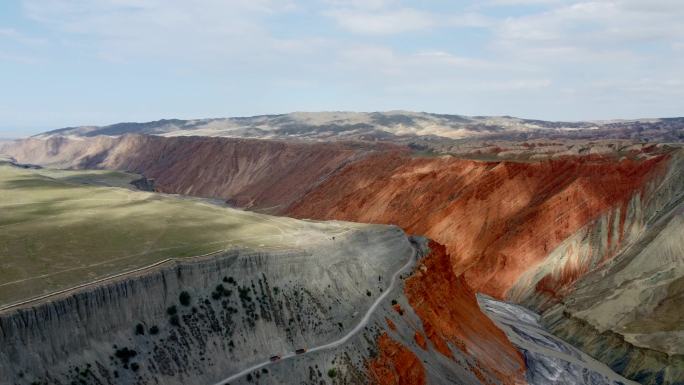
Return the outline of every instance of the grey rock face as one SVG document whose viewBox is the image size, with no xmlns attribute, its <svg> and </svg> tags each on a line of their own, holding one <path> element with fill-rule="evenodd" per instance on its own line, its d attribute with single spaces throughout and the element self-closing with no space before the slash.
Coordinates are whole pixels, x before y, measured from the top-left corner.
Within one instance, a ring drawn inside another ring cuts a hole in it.
<svg viewBox="0 0 684 385">
<path fill-rule="evenodd" d="M 414 249 L 400 228 L 385 226 L 368 226 L 337 239 L 332 247 L 270 252 L 235 250 L 221 256 L 188 262 L 179 262 L 144 275 L 128 277 L 93 288 L 88 288 L 53 301 L 0 314 L 0 384 L 32 383 L 68 384 L 72 383 L 103 384 L 133 383 L 138 384 L 209 384 L 273 355 L 326 343 L 339 338 L 355 325 L 395 272 L 411 257 Z M 333 352 L 320 354 L 328 360 Z M 306 369 L 297 375 L 308 375 Z"/>
</svg>

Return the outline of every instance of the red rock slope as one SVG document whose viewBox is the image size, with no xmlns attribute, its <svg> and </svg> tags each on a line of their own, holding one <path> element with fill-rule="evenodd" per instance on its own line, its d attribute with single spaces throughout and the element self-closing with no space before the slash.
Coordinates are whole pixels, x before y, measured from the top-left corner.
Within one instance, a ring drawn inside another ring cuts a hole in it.
<svg viewBox="0 0 684 385">
<path fill-rule="evenodd" d="M 476 362 L 469 369 L 485 383 L 488 376 L 483 375 L 483 370 L 487 369 L 490 375 L 498 379 L 503 384 L 525 384 L 525 365 L 523 356 L 510 342 L 506 336 L 480 309 L 474 292 L 469 288 L 462 275 L 458 276 L 451 269 L 449 256 L 445 247 L 435 242 L 430 242 L 431 253 L 422 259 L 414 274 L 405 281 L 405 294 L 411 306 L 420 318 L 425 333 L 434 348 L 440 353 L 450 358 L 454 358 L 448 343 L 472 357 Z"/>
<path fill-rule="evenodd" d="M 377 340 L 379 355 L 369 362 L 369 376 L 371 383 L 381 385 L 422 385 L 426 384 L 426 377 L 424 368 L 415 354 L 401 344 L 393 340 L 386 334 L 382 334 Z"/>
<path fill-rule="evenodd" d="M 317 187 L 290 208 L 287 214 L 302 218 L 337 219 L 365 222 L 398 224 L 409 233 L 424 235 L 446 246 L 454 273 L 461 275 L 475 291 L 502 298 L 523 273 L 543 260 L 558 244 L 609 209 L 624 205 L 667 165 L 667 155 L 659 155 L 646 160 L 638 160 L 591 157 L 572 157 L 534 162 L 479 162 L 448 157 L 434 158 L 412 158 L 403 153 L 381 153 L 354 163 Z"/>
<path fill-rule="evenodd" d="M 5 153 L 14 157 L 20 162 L 71 168 L 100 168 L 130 171 L 155 179 L 156 188 L 162 192 L 223 199 L 239 207 L 270 211 L 280 210 L 346 164 L 385 146 L 379 145 L 339 142 L 331 143 L 291 142 L 244 139 L 193 137 L 168 137 L 127 135 L 122 137 L 100 137 L 77 139 L 58 137 L 47 139 L 28 139 L 4 148 Z"/>
<path fill-rule="evenodd" d="M 524 383 L 525 361 L 502 332 L 480 311 L 474 293 L 481 292 L 503 299 L 507 292 L 526 271 L 541 263 L 554 248 L 581 228 L 615 207 L 624 207 L 635 194 L 639 194 L 649 180 L 661 174 L 667 163 L 667 155 L 654 156 L 647 160 L 637 160 L 594 157 L 572 157 L 534 162 L 479 162 L 448 157 L 436 158 L 413 158 L 399 152 L 377 154 L 355 163 L 320 185 L 291 207 L 287 214 L 297 217 L 397 224 L 410 233 L 424 235 L 438 242 L 431 242 L 432 253 L 422 261 L 422 265 L 406 282 L 405 293 L 412 307 L 421 319 L 424 331 L 434 349 L 446 356 L 452 356 L 449 344 L 476 358 L 472 372 L 485 382 L 484 372 L 492 374 L 505 384 Z M 569 284 L 581 275 L 581 271 L 571 276 L 563 274 L 563 282 L 551 282 L 548 278 L 539 289 L 546 290 L 556 284 Z M 627 210 L 621 210 L 620 227 Z"/>
</svg>

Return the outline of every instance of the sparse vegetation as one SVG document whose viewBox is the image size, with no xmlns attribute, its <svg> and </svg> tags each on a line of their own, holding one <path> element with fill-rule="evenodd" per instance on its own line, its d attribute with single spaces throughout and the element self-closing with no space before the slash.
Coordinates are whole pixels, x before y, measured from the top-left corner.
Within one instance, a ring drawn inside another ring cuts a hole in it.
<svg viewBox="0 0 684 385">
<path fill-rule="evenodd" d="M 184 306 L 189 306 L 191 301 L 191 299 L 190 294 L 186 291 L 182 291 L 179 296 L 179 302 Z"/>
<path fill-rule="evenodd" d="M 120 360 L 123 365 L 127 366 L 131 359 L 137 355 L 137 353 L 135 350 L 129 349 L 126 347 L 122 348 L 115 351 L 115 356 Z"/>
</svg>

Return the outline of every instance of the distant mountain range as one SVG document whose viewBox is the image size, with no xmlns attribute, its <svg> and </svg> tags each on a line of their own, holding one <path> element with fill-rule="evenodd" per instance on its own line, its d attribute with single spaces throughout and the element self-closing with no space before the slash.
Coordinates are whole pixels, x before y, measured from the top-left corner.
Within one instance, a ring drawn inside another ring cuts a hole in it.
<svg viewBox="0 0 684 385">
<path fill-rule="evenodd" d="M 297 112 L 286 114 L 190 120 L 169 119 L 140 123 L 130 122 L 101 126 L 70 127 L 49 131 L 35 137 L 64 136 L 95 136 L 100 135 L 117 136 L 131 133 L 167 136 L 196 136 L 323 140 L 373 140 L 398 141 L 413 140 L 417 137 L 448 140 L 479 139 L 524 140 L 543 138 L 612 139 L 629 139 L 645 141 L 678 142 L 684 140 L 684 117 L 651 119 L 572 122 L 558 122 L 518 118 L 507 116 L 467 116 L 404 111 L 382 112 Z"/>
</svg>

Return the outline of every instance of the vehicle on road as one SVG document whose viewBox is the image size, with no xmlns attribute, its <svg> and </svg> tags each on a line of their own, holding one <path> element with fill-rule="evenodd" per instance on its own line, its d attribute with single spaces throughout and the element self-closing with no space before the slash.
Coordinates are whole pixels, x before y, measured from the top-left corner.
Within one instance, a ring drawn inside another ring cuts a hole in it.
<svg viewBox="0 0 684 385">
<path fill-rule="evenodd" d="M 281 356 L 279 355 L 274 355 L 270 357 L 270 361 L 273 362 L 279 361 L 281 358 Z"/>
<path fill-rule="evenodd" d="M 302 354 L 306 352 L 307 350 L 304 348 L 300 348 L 296 350 L 295 353 L 298 354 Z"/>
</svg>

